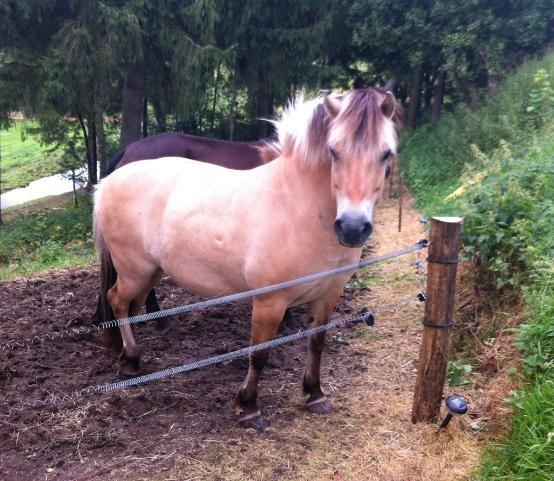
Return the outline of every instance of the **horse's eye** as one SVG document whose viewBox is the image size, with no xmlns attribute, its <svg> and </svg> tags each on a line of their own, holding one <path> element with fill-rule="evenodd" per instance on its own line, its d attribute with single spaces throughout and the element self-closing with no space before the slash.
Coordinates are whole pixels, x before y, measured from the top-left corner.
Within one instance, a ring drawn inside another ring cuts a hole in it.
<svg viewBox="0 0 554 481">
<path fill-rule="evenodd" d="M 329 148 L 329 151 L 331 156 L 333 160 L 333 161 L 337 161 L 341 158 L 340 157 L 338 153 L 335 149 L 331 148 Z"/>
<path fill-rule="evenodd" d="M 383 164 L 389 160 L 392 155 L 392 151 L 389 149 L 387 150 L 386 150 L 381 159 L 381 161 Z"/>
</svg>

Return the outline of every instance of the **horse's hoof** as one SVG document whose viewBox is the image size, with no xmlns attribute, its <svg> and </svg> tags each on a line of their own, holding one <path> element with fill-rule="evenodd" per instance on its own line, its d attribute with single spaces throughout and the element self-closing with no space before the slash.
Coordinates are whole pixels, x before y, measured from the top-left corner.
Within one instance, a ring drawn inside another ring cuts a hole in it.
<svg viewBox="0 0 554 481">
<path fill-rule="evenodd" d="M 122 377 L 127 378 L 133 377 L 139 375 L 141 371 L 140 366 L 140 357 L 134 357 L 130 358 L 121 353 L 118 358 L 117 364 L 118 370 L 118 375 Z"/>
<path fill-rule="evenodd" d="M 171 324 L 172 316 L 168 316 L 157 319 L 156 324 L 157 329 L 160 330 L 166 330 L 169 326 Z"/>
<path fill-rule="evenodd" d="M 262 416 L 260 410 L 255 411 L 241 416 L 238 421 L 240 426 L 246 428 L 251 428 L 263 432 L 270 424 L 268 420 Z"/>
<path fill-rule="evenodd" d="M 311 398 L 307 401 L 305 406 L 307 410 L 313 413 L 325 415 L 330 414 L 333 412 L 330 401 L 327 397 L 322 395 L 316 398 Z"/>
</svg>

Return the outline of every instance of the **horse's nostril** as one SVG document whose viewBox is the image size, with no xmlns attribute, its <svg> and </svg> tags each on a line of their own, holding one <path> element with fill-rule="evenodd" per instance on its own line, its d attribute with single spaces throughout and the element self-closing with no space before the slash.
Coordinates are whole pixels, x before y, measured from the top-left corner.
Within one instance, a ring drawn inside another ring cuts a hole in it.
<svg viewBox="0 0 554 481">
<path fill-rule="evenodd" d="M 371 222 L 365 222 L 362 230 L 362 234 L 367 236 L 371 235 L 373 229 L 372 224 Z"/>
</svg>

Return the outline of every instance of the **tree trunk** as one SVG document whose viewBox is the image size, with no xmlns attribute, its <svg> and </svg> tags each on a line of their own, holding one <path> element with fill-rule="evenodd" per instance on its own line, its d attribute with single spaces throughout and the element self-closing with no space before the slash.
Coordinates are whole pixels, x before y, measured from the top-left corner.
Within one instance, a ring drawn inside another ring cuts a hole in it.
<svg viewBox="0 0 554 481">
<path fill-rule="evenodd" d="M 436 85 L 434 94 L 433 98 L 432 111 L 432 124 L 436 125 L 441 115 L 446 85 L 446 71 L 440 71 L 437 77 Z"/>
<path fill-rule="evenodd" d="M 96 112 L 96 121 L 97 137 L 98 153 L 98 157 L 100 168 L 100 179 L 104 178 L 107 168 L 108 161 L 107 156 L 107 149 L 106 136 L 104 126 L 104 114 L 101 110 Z"/>
<path fill-rule="evenodd" d="M 145 94 L 144 97 L 142 113 L 142 137 L 147 137 L 148 135 L 148 107 L 147 98 Z"/>
<path fill-rule="evenodd" d="M 153 95 L 150 99 L 152 103 L 154 114 L 156 118 L 157 130 L 159 132 L 165 132 L 167 129 L 166 120 L 166 116 L 162 108 L 158 95 Z"/>
<path fill-rule="evenodd" d="M 484 63 L 487 74 L 487 96 L 490 97 L 494 95 L 497 89 L 499 82 L 499 78 L 495 71 L 490 55 L 486 53 L 484 49 L 477 45 L 477 49 Z"/>
<path fill-rule="evenodd" d="M 106 136 L 104 126 L 104 92 L 102 82 L 95 82 L 95 87 L 93 103 L 94 107 L 95 119 L 97 154 L 97 159 L 100 169 L 100 179 L 104 177 L 107 166 L 107 147 Z"/>
<path fill-rule="evenodd" d="M 97 140 L 97 132 L 96 127 L 95 112 L 92 112 L 87 119 L 87 123 L 89 127 L 88 131 L 89 131 L 88 139 L 89 143 L 90 158 L 89 175 L 89 180 L 92 185 L 95 185 L 98 181 L 98 163 Z"/>
<path fill-rule="evenodd" d="M 236 69 L 233 75 L 233 79 L 231 97 L 230 105 L 229 110 L 229 140 L 233 141 L 234 135 L 234 127 L 236 103 L 237 86 L 236 73 Z"/>
<path fill-rule="evenodd" d="M 213 100 L 212 109 L 211 130 L 212 134 L 213 134 L 215 127 L 215 121 L 216 105 L 218 93 L 218 86 L 220 74 L 220 71 L 221 63 L 218 63 L 215 79 L 214 93 Z"/>
<path fill-rule="evenodd" d="M 72 169 L 71 172 L 72 187 L 73 191 L 74 205 L 75 208 L 78 208 L 78 199 L 76 187 L 76 176 L 75 169 Z"/>
<path fill-rule="evenodd" d="M 461 82 L 462 88 L 464 95 L 465 102 L 469 105 L 471 110 L 474 111 L 479 107 L 479 103 L 476 85 L 472 82 L 471 82 L 466 79 L 462 79 Z"/>
<path fill-rule="evenodd" d="M 81 114 L 78 112 L 78 118 L 81 129 L 86 150 L 87 176 L 87 189 L 90 191 L 92 187 L 96 182 L 96 173 L 93 167 L 92 159 L 91 144 L 89 137 L 90 137 L 90 131 L 87 131 L 87 126 Z M 90 130 L 90 123 L 89 128 Z"/>
<path fill-rule="evenodd" d="M 145 80 L 144 63 L 141 61 L 127 67 L 125 74 L 123 89 L 122 116 L 120 147 L 123 148 L 135 141 L 141 138 L 141 125 L 143 109 L 143 102 L 145 94 Z"/>
<path fill-rule="evenodd" d="M 487 71 L 487 93 L 488 97 L 492 97 L 496 92 L 499 83 L 499 79 L 498 76 L 491 71 Z"/>
<path fill-rule="evenodd" d="M 412 76 L 410 92 L 410 99 L 408 112 L 407 127 L 413 129 L 416 125 L 419 118 L 421 100 L 422 74 L 422 66 L 420 63 L 414 70 Z"/>
<path fill-rule="evenodd" d="M 424 107 L 427 111 L 430 107 L 431 109 L 431 104 L 433 93 L 433 86 L 435 79 L 435 77 L 430 73 L 432 72 L 428 72 L 425 76 L 425 86 L 424 103 Z"/>
<path fill-rule="evenodd" d="M 258 72 L 258 88 L 256 94 L 256 116 L 258 120 L 258 136 L 261 138 L 268 136 L 268 123 L 265 119 L 270 118 L 273 113 L 273 99 L 271 89 L 271 83 L 270 72 L 266 69 L 260 69 Z"/>
</svg>

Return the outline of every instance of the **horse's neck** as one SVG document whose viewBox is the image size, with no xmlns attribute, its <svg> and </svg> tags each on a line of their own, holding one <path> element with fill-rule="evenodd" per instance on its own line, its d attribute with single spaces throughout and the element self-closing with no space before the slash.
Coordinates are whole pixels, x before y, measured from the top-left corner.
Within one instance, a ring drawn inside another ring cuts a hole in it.
<svg viewBox="0 0 554 481">
<path fill-rule="evenodd" d="M 331 174 L 330 166 L 322 166 L 318 168 L 309 168 L 301 166 L 299 162 L 293 159 L 282 156 L 267 165 L 275 164 L 277 182 L 286 187 L 283 194 L 296 203 L 301 205 L 308 211 L 316 211 L 334 216 L 336 213 L 336 202 L 332 195 L 330 178 Z"/>
</svg>

